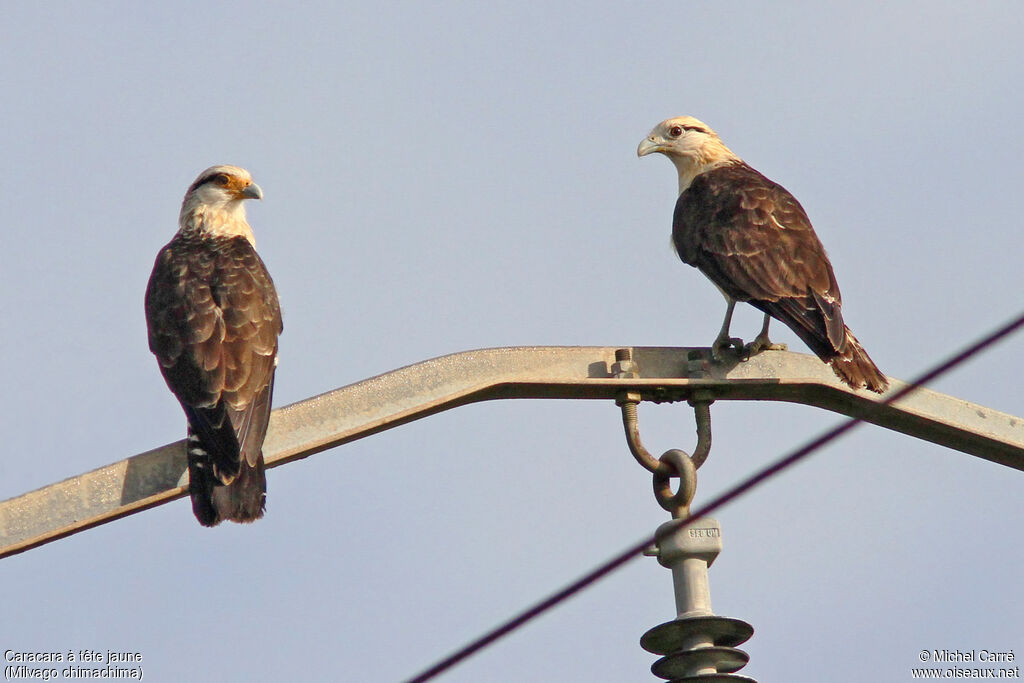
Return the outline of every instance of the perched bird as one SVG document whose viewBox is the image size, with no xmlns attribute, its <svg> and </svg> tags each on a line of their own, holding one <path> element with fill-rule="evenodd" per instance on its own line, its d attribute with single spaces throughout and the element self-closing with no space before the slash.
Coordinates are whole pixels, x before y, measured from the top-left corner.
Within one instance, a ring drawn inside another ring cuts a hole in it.
<svg viewBox="0 0 1024 683">
<path fill-rule="evenodd" d="M 245 169 L 224 165 L 205 169 L 188 189 L 181 208 L 178 233 L 159 253 L 146 290 L 145 305 L 150 350 L 156 355 L 162 375 L 187 416 L 189 487 L 194 514 L 203 526 L 214 526 L 224 519 L 249 523 L 264 515 L 266 484 L 262 447 L 268 425 L 282 320 L 277 293 L 268 271 L 255 250 L 254 236 L 245 216 L 244 200 L 262 198 L 262 192 Z"/>
<path fill-rule="evenodd" d="M 675 249 L 682 261 L 697 268 L 717 286 L 728 301 L 725 320 L 711 350 L 718 360 L 724 347 L 744 348 L 742 340 L 728 335 L 735 302 L 748 302 L 765 314 L 762 331 L 745 349 L 748 354 L 779 347 L 770 342 L 768 331 L 771 316 L 788 325 L 848 386 L 883 392 L 889 383 L 844 323 L 841 310 L 841 297 L 831 264 L 802 206 L 786 189 L 762 175 L 735 155 L 709 126 L 694 118 L 686 116 L 666 120 L 655 127 L 636 150 L 639 157 L 656 152 L 666 155 L 677 168 L 680 193 L 675 207 L 672 238 Z"/>
</svg>

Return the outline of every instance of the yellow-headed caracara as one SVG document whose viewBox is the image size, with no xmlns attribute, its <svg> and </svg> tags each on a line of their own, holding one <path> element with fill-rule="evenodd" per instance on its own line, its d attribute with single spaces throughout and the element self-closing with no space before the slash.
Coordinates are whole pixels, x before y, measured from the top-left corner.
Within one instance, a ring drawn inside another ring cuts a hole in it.
<svg viewBox="0 0 1024 683">
<path fill-rule="evenodd" d="M 787 190 L 750 167 L 725 146 L 714 131 L 696 118 L 685 116 L 667 120 L 657 125 L 638 147 L 638 157 L 657 152 L 666 155 L 678 169 L 679 196 L 675 206 L 672 240 L 680 260 L 697 268 L 721 290 L 727 301 L 726 318 L 712 347 L 714 358 L 720 358 L 723 347 L 743 347 L 742 340 L 728 335 L 735 302 L 746 301 L 766 314 L 762 331 L 746 349 L 750 354 L 775 347 L 767 336 L 771 316 L 787 324 L 848 386 L 883 392 L 889 383 L 842 320 L 840 292 L 831 264 L 801 205 Z"/>
<path fill-rule="evenodd" d="M 202 172 L 184 195 L 178 233 L 159 253 L 146 290 L 145 305 L 150 350 L 156 355 L 162 375 L 184 409 L 188 424 L 188 452 L 189 486 L 194 514 L 203 526 L 214 526 L 224 519 L 248 523 L 261 517 L 265 508 L 266 483 L 262 447 L 268 425 L 282 319 L 276 290 L 266 267 L 255 250 L 253 233 L 246 220 L 244 200 L 262 198 L 262 192 L 245 169 L 232 166 L 214 166 Z"/>
</svg>

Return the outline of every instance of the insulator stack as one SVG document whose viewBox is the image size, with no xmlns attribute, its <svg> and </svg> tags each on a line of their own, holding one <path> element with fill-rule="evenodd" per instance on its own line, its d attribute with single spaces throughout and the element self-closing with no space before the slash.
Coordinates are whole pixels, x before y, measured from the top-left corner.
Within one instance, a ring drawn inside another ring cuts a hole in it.
<svg viewBox="0 0 1024 683">
<path fill-rule="evenodd" d="M 678 618 L 650 629 L 641 639 L 641 646 L 650 652 L 664 656 L 650 667 L 653 674 L 672 683 L 757 682 L 752 678 L 735 673 L 747 664 L 749 656 L 737 647 L 753 635 L 753 627 L 745 621 L 713 615 L 708 582 L 708 569 L 723 547 L 720 524 L 712 518 L 702 518 L 681 529 L 677 521 L 669 522 L 659 527 L 655 554 L 661 564 L 672 571 Z"/>
</svg>

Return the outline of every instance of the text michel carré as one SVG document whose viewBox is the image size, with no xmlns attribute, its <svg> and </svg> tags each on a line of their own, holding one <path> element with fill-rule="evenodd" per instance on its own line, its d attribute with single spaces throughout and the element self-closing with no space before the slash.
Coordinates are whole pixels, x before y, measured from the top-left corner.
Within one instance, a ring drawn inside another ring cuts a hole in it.
<svg viewBox="0 0 1024 683">
<path fill-rule="evenodd" d="M 1010 662 L 1015 661 L 1015 656 L 1012 650 L 1005 652 L 999 652 L 984 650 L 972 650 L 963 651 L 957 650 L 932 650 L 932 657 L 933 661 L 942 662 Z"/>
<path fill-rule="evenodd" d="M 5 650 L 4 655 L 7 662 L 47 662 L 104 661 L 108 663 L 129 662 L 142 662 L 142 653 L 134 652 L 121 652 L 107 651 L 106 656 L 97 651 L 80 651 L 77 657 L 73 651 L 69 650 L 66 654 L 62 652 L 21 652 L 10 650 Z"/>
</svg>

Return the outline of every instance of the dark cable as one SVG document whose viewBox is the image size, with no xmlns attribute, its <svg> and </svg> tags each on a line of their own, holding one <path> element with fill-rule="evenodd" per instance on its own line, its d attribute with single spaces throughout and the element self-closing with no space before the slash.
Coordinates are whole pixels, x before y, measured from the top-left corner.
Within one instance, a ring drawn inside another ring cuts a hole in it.
<svg viewBox="0 0 1024 683">
<path fill-rule="evenodd" d="M 579 591 L 614 571 L 655 543 L 655 536 L 651 534 L 565 587 L 476 639 L 406 682 L 411 683 L 422 683 L 431 679 L 555 606 Z M 675 529 L 683 528 L 692 522 L 713 512 L 761 483 L 800 461 L 861 423 L 865 416 L 848 419 L 808 442 L 731 488 L 691 514 L 690 518 L 675 520 Z M 928 370 L 866 411 L 868 415 L 879 407 L 889 405 L 949 371 L 1024 326 L 1024 313 L 1015 319 Z"/>
</svg>

